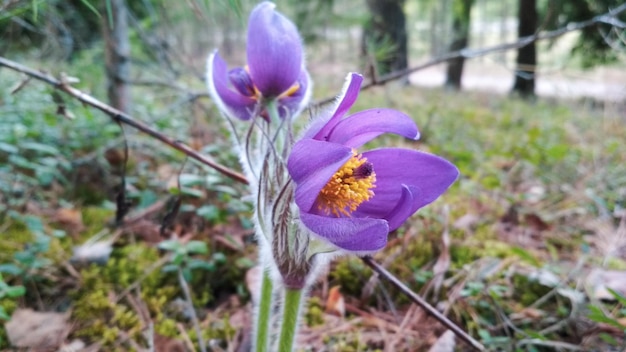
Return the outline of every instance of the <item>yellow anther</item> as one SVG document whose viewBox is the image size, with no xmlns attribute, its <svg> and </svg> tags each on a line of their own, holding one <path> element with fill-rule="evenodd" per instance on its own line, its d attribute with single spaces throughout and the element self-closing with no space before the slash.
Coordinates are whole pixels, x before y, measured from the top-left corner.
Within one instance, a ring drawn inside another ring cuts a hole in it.
<svg viewBox="0 0 626 352">
<path fill-rule="evenodd" d="M 297 92 L 300 88 L 300 84 L 297 82 L 296 81 L 290 88 L 284 92 L 280 94 L 279 99 L 291 96 Z"/>
<path fill-rule="evenodd" d="M 339 216 L 343 215 L 348 216 L 357 209 L 359 205 L 373 197 L 374 193 L 372 190 L 375 186 L 376 177 L 371 164 L 364 157 L 353 150 L 353 155 L 331 178 L 321 191 L 318 197 L 318 209 L 329 215 Z"/>
</svg>

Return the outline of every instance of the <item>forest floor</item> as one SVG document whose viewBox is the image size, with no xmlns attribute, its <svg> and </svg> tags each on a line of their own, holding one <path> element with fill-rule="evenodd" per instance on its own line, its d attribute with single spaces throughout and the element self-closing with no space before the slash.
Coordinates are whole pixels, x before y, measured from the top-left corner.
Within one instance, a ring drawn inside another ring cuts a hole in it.
<svg viewBox="0 0 626 352">
<path fill-rule="evenodd" d="M 52 89 L 33 80 L 16 91 L 23 77 L 3 68 L 0 81 L 0 219 L 0 314 L 0 349 L 49 343 L 51 350 L 144 351 L 153 341 L 158 352 L 198 350 L 193 315 L 200 320 L 200 333 L 214 351 L 243 351 L 249 340 L 256 253 L 246 187 L 207 168 L 185 160 L 184 156 L 127 127 L 121 135 L 119 126 L 87 106 L 52 93 Z M 623 103 L 597 104 L 581 99 L 565 100 L 541 97 L 532 102 L 480 91 L 449 92 L 433 86 L 441 69 L 435 68 L 414 74 L 416 85 L 423 79 L 430 87 L 391 85 L 363 90 L 352 112 L 375 107 L 396 108 L 415 118 L 423 137 L 418 142 L 382 135 L 371 147 L 391 145 L 428 151 L 449 159 L 461 170 L 461 177 L 442 198 L 420 211 L 389 237 L 389 244 L 375 259 L 492 351 L 624 351 L 626 323 L 626 125 Z M 469 351 L 467 347 L 354 256 L 337 259 L 312 290 L 298 339 L 301 351 Z M 150 87 L 134 87 L 135 117 L 232 168 L 239 167 L 221 118 L 207 98 L 189 100 L 187 92 Z M 88 57 L 63 69 L 82 80 L 75 86 L 103 98 L 102 71 Z M 311 65 L 317 99 L 338 94 L 346 74 Z M 509 70 L 469 64 L 465 84 L 494 80 L 505 94 L 512 79 Z M 122 223 L 115 222 L 116 198 L 123 175 L 131 209 Z M 178 217 L 162 226 L 175 203 L 180 205 Z M 606 72 L 621 93 L 620 72 Z M 185 285 L 190 287 L 193 310 L 186 305 Z M 123 168 L 124 146 L 127 141 L 130 153 L 127 167 Z M 200 81 L 189 79 L 195 90 L 204 90 Z M 61 101 L 65 115 L 58 114 Z"/>
</svg>

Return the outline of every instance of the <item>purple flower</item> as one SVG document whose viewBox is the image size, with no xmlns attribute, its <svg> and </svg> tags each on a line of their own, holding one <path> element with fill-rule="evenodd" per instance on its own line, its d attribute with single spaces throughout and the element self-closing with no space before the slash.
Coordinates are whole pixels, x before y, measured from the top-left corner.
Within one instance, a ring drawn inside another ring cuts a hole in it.
<svg viewBox="0 0 626 352">
<path fill-rule="evenodd" d="M 305 227 L 315 234 L 341 249 L 354 252 L 370 252 L 380 250 L 386 245 L 388 233 L 396 229 L 420 208 L 434 201 L 458 178 L 458 169 L 445 159 L 433 155 L 413 150 L 397 148 L 383 148 L 359 153 L 356 149 L 381 134 L 392 133 L 413 139 L 420 138 L 417 127 L 411 118 L 399 111 L 388 109 L 372 109 L 345 116 L 357 98 L 363 78 L 354 73 L 349 76 L 349 80 L 335 110 L 328 119 L 314 121 L 301 139 L 295 143 L 287 163 L 288 170 L 296 185 L 295 200 L 300 210 L 300 218 Z"/>
<path fill-rule="evenodd" d="M 207 64 L 207 85 L 212 96 L 222 111 L 242 120 L 248 120 L 257 113 L 263 115 L 264 111 L 256 111 L 258 102 L 262 99 L 278 99 L 280 113 L 282 117 L 295 115 L 306 103 L 309 93 L 309 78 L 304 66 L 302 41 L 294 24 L 281 14 L 274 10 L 275 6 L 272 2 L 262 2 L 254 8 L 249 17 L 247 40 L 247 66 L 235 68 L 229 71 L 226 63 L 215 50 L 209 57 Z"/>
</svg>

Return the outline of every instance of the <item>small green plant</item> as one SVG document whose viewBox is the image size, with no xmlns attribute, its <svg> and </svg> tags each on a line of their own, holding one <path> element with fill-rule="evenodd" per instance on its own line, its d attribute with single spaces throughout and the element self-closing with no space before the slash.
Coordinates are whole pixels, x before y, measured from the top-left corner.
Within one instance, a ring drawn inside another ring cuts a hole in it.
<svg viewBox="0 0 626 352">
<path fill-rule="evenodd" d="M 17 276 L 21 276 L 24 280 L 34 279 L 38 270 L 47 266 L 52 262 L 43 256 L 49 251 L 52 237 L 46 234 L 42 220 L 38 217 L 31 215 L 22 215 L 11 212 L 11 216 L 15 219 L 23 223 L 32 236 L 32 240 L 25 245 L 24 249 L 13 254 L 13 263 L 8 263 L 0 264 L 0 273 L 5 273 Z M 63 231 L 54 231 L 53 235 L 60 237 L 66 236 Z"/>
<path fill-rule="evenodd" d="M 0 272 L 0 300 L 4 298 L 8 298 L 13 299 L 25 295 L 25 287 L 20 285 L 12 286 L 5 282 L 3 277 Z M 0 320 L 9 320 L 10 317 L 3 306 L 0 306 Z"/>
<path fill-rule="evenodd" d="M 202 269 L 210 271 L 215 271 L 217 265 L 225 262 L 226 258 L 223 253 L 219 252 L 214 253 L 209 260 L 204 260 L 193 257 L 193 255 L 205 255 L 209 252 L 207 244 L 205 242 L 193 240 L 185 243 L 175 239 L 163 241 L 159 245 L 160 249 L 171 252 L 172 256 L 169 263 L 162 268 L 162 272 L 174 272 L 181 270 L 184 278 L 189 283 L 192 279 L 192 271 L 195 269 Z"/>
</svg>

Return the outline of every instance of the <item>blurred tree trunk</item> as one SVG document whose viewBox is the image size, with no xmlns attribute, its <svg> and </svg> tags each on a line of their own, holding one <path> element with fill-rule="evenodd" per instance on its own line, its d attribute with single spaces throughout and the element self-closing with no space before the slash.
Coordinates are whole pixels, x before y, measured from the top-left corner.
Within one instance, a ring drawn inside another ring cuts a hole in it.
<svg viewBox="0 0 626 352">
<path fill-rule="evenodd" d="M 406 0 L 367 0 L 367 5 L 370 12 L 370 18 L 364 28 L 362 46 L 362 51 L 367 60 L 368 65 L 375 70 L 375 74 L 382 75 L 392 72 L 406 69 L 408 65 L 406 19 L 403 7 Z"/>
<path fill-rule="evenodd" d="M 454 0 L 452 7 L 452 14 L 453 18 L 452 29 L 452 41 L 449 48 L 450 52 L 458 51 L 467 47 L 470 27 L 470 18 L 471 8 L 473 4 L 473 0 Z M 461 88 L 461 81 L 465 59 L 462 57 L 461 57 L 448 61 L 447 70 L 446 87 L 458 90 Z"/>
<path fill-rule="evenodd" d="M 513 88 L 513 93 L 517 93 L 524 98 L 533 97 L 535 93 L 535 75 L 537 62 L 536 47 L 535 41 L 532 43 L 519 49 L 518 48 L 517 67 L 515 74 L 515 82 Z M 518 28 L 518 38 L 532 35 L 536 33 L 538 22 L 538 16 L 536 8 L 536 0 L 518 0 L 518 15 L 519 19 Z"/>
<path fill-rule="evenodd" d="M 105 42 L 105 65 L 107 81 L 107 88 L 109 103 L 114 107 L 124 112 L 130 112 L 131 99 L 129 82 L 130 78 L 130 46 L 128 30 L 128 9 L 125 0 L 109 0 L 111 13 L 110 15 L 105 11 L 102 17 L 103 25 L 103 35 Z"/>
</svg>

